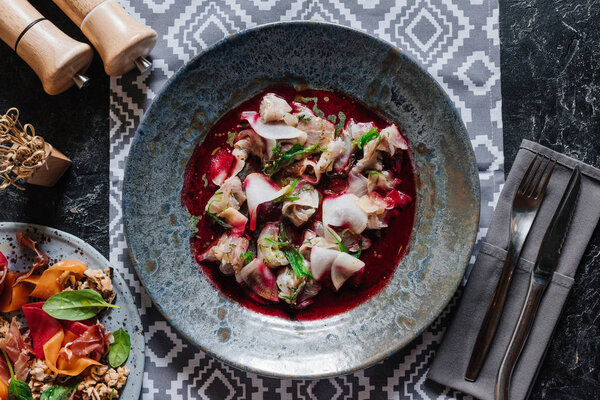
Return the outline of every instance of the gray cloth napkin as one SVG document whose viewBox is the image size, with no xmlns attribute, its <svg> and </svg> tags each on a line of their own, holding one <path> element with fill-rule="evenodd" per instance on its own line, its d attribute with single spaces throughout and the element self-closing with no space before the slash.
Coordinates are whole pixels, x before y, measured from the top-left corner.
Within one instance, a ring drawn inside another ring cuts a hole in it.
<svg viewBox="0 0 600 400">
<path fill-rule="evenodd" d="M 510 396 L 511 400 L 521 400 L 527 398 L 545 354 L 566 299 L 573 284 L 577 268 L 600 217 L 600 170 L 530 141 L 524 140 L 501 194 L 488 232 L 466 286 L 458 309 L 431 366 L 428 378 L 439 383 L 470 394 L 484 400 L 492 400 L 498 370 L 514 329 L 528 289 L 529 275 L 537 255 L 542 239 L 566 187 L 573 168 L 578 164 L 582 173 L 582 186 L 572 223 L 560 257 L 557 269 L 540 305 L 531 333 L 513 373 Z M 558 161 L 547 189 L 545 197 L 521 254 L 495 338 L 477 382 L 464 381 L 464 375 L 479 328 L 500 275 L 508 246 L 509 226 L 512 202 L 515 192 L 536 151 Z"/>
</svg>

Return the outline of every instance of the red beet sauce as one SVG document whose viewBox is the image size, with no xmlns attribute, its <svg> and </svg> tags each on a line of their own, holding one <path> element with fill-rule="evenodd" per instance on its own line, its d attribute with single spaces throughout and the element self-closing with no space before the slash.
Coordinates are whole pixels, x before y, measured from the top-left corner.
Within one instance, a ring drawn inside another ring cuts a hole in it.
<svg viewBox="0 0 600 400">
<path fill-rule="evenodd" d="M 402 152 L 399 171 L 393 172 L 402 182 L 397 188 L 414 199 L 403 209 L 393 210 L 394 216 L 390 218 L 388 227 L 378 231 L 366 231 L 362 234 L 372 239 L 372 246 L 363 252 L 361 259 L 365 264 L 364 272 L 358 284 L 348 281 L 337 293 L 326 284 L 315 298 L 313 304 L 302 310 L 292 310 L 283 302 L 275 304 L 262 304 L 249 297 L 233 276 L 226 276 L 221 273 L 217 263 L 202 262 L 199 266 L 222 293 L 245 307 L 264 314 L 299 320 L 312 320 L 326 317 L 346 311 L 360 304 L 378 292 L 391 278 L 398 263 L 406 251 L 413 225 L 415 210 L 415 181 L 411 163 L 407 152 Z M 227 132 L 239 132 L 240 115 L 242 111 L 258 111 L 260 102 L 265 93 L 274 92 L 291 103 L 296 96 L 318 97 L 318 107 L 327 116 L 343 111 L 348 121 L 351 117 L 357 122 L 373 122 L 380 130 L 390 124 L 356 100 L 336 93 L 318 90 L 298 90 L 288 85 L 272 87 L 245 102 L 229 112 L 214 125 L 201 146 L 197 147 L 187 165 L 182 193 L 182 205 L 186 206 L 191 215 L 203 217 L 197 222 L 197 234 L 190 240 L 194 255 L 205 253 L 224 231 L 204 214 L 206 204 L 217 188 L 210 180 L 208 172 L 212 155 L 221 149 L 230 149 Z M 259 209 L 257 230 L 253 232 L 246 231 L 255 240 L 266 222 L 274 222 L 280 215 L 279 210 L 264 206 Z M 316 186 L 321 192 L 326 188 L 330 189 L 340 183 L 325 179 Z M 300 230 L 310 229 L 315 219 L 321 217 L 320 209 Z M 313 105 L 313 101 L 307 103 L 310 109 Z"/>
</svg>

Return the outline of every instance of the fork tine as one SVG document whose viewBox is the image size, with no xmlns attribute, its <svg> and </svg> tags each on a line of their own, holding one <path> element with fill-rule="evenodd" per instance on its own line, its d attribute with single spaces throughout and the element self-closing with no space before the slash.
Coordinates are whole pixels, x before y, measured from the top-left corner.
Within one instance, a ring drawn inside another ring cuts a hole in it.
<svg viewBox="0 0 600 400">
<path fill-rule="evenodd" d="M 541 162 L 540 163 L 540 167 L 542 163 L 544 164 L 543 168 L 540 172 L 535 174 L 530 185 L 527 189 L 527 193 L 525 194 L 529 197 L 532 197 L 536 191 L 541 181 L 544 176 L 546 170 L 550 164 L 550 160 L 545 158 L 544 156 Z M 535 183 L 532 181 L 535 180 Z"/>
<path fill-rule="evenodd" d="M 534 157 L 530 163 L 524 175 L 523 176 L 519 185 L 518 192 L 522 192 L 524 191 L 524 187 L 527 181 L 529 175 L 533 166 L 538 158 L 539 154 L 536 153 Z"/>
<path fill-rule="evenodd" d="M 535 196 L 536 200 L 539 197 L 544 195 L 545 193 L 546 188 L 552 175 L 554 168 L 556 164 L 556 160 L 553 160 L 552 164 L 541 187 Z M 548 163 L 550 163 L 550 159 Z"/>
<path fill-rule="evenodd" d="M 539 162 L 537 162 L 535 167 L 531 174 L 530 175 L 527 180 L 527 183 L 523 192 L 524 195 L 528 195 L 528 194 L 537 175 L 538 171 L 540 167 L 543 163 L 545 159 L 542 155 L 537 158 L 540 158 Z"/>
</svg>

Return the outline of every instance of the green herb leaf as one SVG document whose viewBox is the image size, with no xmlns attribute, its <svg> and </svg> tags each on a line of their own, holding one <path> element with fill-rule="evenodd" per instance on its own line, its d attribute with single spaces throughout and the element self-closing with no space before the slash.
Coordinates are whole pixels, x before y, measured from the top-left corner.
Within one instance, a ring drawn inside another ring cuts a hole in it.
<svg viewBox="0 0 600 400">
<path fill-rule="evenodd" d="M 336 124 L 337 120 L 337 116 L 334 114 L 332 114 L 328 116 L 327 119 L 334 124 Z"/>
<path fill-rule="evenodd" d="M 26 382 L 20 381 L 14 378 L 11 378 L 8 390 L 9 400 L 33 400 L 33 396 L 30 388 Z"/>
<path fill-rule="evenodd" d="M 301 121 L 308 122 L 312 119 L 311 118 L 310 116 L 303 115 L 305 114 L 302 114 L 298 115 L 298 121 Z"/>
<path fill-rule="evenodd" d="M 276 241 L 270 238 L 264 238 L 263 240 L 274 245 L 282 247 L 289 246 L 289 243 L 286 242 Z"/>
<path fill-rule="evenodd" d="M 312 279 L 315 279 L 311 274 L 306 266 L 304 258 L 298 249 L 294 247 L 290 246 L 282 250 L 287 258 L 294 273 L 299 277 L 306 276 Z"/>
<path fill-rule="evenodd" d="M 42 307 L 45 312 L 56 319 L 75 321 L 85 320 L 94 317 L 104 308 L 120 308 L 119 306 L 107 303 L 98 292 L 90 289 L 66 291 L 55 294 L 47 300 Z"/>
<path fill-rule="evenodd" d="M 263 172 L 270 178 L 279 168 L 282 162 L 292 159 L 296 157 L 301 156 L 305 157 L 310 153 L 316 151 L 321 151 L 318 147 L 319 145 L 319 141 L 313 145 L 307 148 L 302 147 L 300 144 L 296 143 L 288 150 L 285 153 L 281 154 L 280 144 L 273 148 L 273 162 L 267 163 L 263 169 Z"/>
<path fill-rule="evenodd" d="M 69 400 L 73 394 L 76 390 L 76 386 L 74 387 L 58 386 L 52 386 L 46 390 L 40 395 L 40 400 Z"/>
<path fill-rule="evenodd" d="M 306 266 L 304 258 L 298 249 L 294 247 L 288 242 L 278 241 L 268 238 L 263 238 L 267 242 L 281 247 L 283 252 L 288 260 L 293 271 L 298 277 L 306 276 L 314 279 Z"/>
<path fill-rule="evenodd" d="M 241 255 L 244 260 L 249 263 L 253 261 L 254 257 L 253 253 L 251 252 L 244 252 L 246 253 L 242 253 Z"/>
<path fill-rule="evenodd" d="M 356 140 L 355 139 L 354 144 L 356 144 L 359 149 L 362 149 L 364 145 L 365 145 L 373 139 L 377 138 L 381 135 L 380 134 L 376 128 L 372 128 Z"/>
<path fill-rule="evenodd" d="M 9 368 L 10 376 L 10 381 L 8 391 L 9 400 L 33 400 L 33 396 L 31 390 L 26 382 L 20 381 L 15 378 L 13 368 L 9 358 L 6 352 L 2 348 L 2 352 L 5 358 Z"/>
<path fill-rule="evenodd" d="M 333 237 L 337 244 L 338 244 L 339 250 L 340 251 L 345 253 L 349 253 L 348 251 L 343 244 L 341 240 L 341 237 L 334 231 L 331 228 L 327 227 L 328 230 Z"/>
<path fill-rule="evenodd" d="M 114 387 L 111 391 L 110 395 L 109 400 L 112 400 L 115 392 Z"/>
<path fill-rule="evenodd" d="M 384 174 L 382 172 L 374 170 L 368 170 L 364 172 L 368 175 L 373 175 L 384 176 Z"/>
<path fill-rule="evenodd" d="M 346 120 L 346 116 L 341 110 L 338 114 L 338 117 L 339 121 L 336 125 L 336 129 L 335 136 L 338 137 L 343 129 L 344 129 Z"/>
<path fill-rule="evenodd" d="M 114 341 L 110 344 L 109 349 L 108 359 L 111 366 L 115 368 L 125 363 L 130 353 L 131 343 L 129 334 L 121 328 L 114 332 L 113 333 L 113 337 Z"/>
<path fill-rule="evenodd" d="M 218 146 L 220 147 L 216 147 L 212 152 L 211 155 L 215 155 L 220 149 L 222 147 Z"/>
<path fill-rule="evenodd" d="M 298 179 L 294 179 L 287 189 L 284 194 L 283 194 L 279 197 L 273 200 L 274 203 L 280 202 L 288 200 L 291 201 L 299 199 L 299 197 L 297 196 L 292 196 L 292 194 L 299 182 Z"/>
</svg>

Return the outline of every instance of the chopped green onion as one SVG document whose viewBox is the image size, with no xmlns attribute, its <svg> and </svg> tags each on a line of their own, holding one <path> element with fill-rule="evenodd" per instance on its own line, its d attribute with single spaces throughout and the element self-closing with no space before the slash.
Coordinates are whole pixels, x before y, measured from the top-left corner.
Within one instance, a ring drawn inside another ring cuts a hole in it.
<svg viewBox="0 0 600 400">
<path fill-rule="evenodd" d="M 380 134 L 376 128 L 372 128 L 352 143 L 355 144 L 360 149 L 362 149 L 364 145 L 365 145 L 373 139 L 380 136 Z"/>
<path fill-rule="evenodd" d="M 289 243 L 286 242 L 276 241 L 270 238 L 264 238 L 264 242 L 265 241 L 274 245 L 282 247 L 287 246 L 289 246 Z"/>
<path fill-rule="evenodd" d="M 304 258 L 298 249 L 292 246 L 290 243 L 286 242 L 276 241 L 272 239 L 268 238 L 263 238 L 267 242 L 281 247 L 283 252 L 290 263 L 291 268 L 297 277 L 307 276 L 314 279 L 306 266 Z"/>
<path fill-rule="evenodd" d="M 270 178 L 278 170 L 281 163 L 288 160 L 292 159 L 298 156 L 304 156 L 314 151 L 322 151 L 318 148 L 319 144 L 319 141 L 313 145 L 307 148 L 305 148 L 296 142 L 289 150 L 288 149 L 285 153 L 281 154 L 281 147 L 279 143 L 273 149 L 273 154 L 274 158 L 272 162 L 266 164 L 262 171 Z"/>
<path fill-rule="evenodd" d="M 287 190 L 286 191 L 283 195 L 273 200 L 274 204 L 275 203 L 288 200 L 290 201 L 297 200 L 300 198 L 297 196 L 291 196 L 298 183 L 298 179 L 294 179 Z"/>
<path fill-rule="evenodd" d="M 253 253 L 251 252 L 244 252 L 246 253 L 242 253 L 241 255 L 244 260 L 249 263 L 253 261 L 254 257 Z"/>
</svg>

